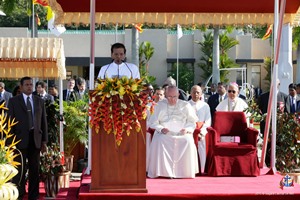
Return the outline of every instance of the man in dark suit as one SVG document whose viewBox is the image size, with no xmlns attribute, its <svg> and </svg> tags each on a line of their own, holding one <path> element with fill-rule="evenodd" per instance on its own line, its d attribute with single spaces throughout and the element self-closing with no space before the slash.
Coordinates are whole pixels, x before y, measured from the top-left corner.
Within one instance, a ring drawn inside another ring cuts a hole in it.
<svg viewBox="0 0 300 200">
<path fill-rule="evenodd" d="M 259 108 L 263 114 L 267 113 L 268 104 L 269 100 L 269 96 L 270 92 L 266 92 L 262 94 L 258 97 L 258 104 Z M 277 97 L 277 104 L 283 106 L 285 105 L 287 99 L 287 95 L 284 93 L 279 91 L 279 89 L 280 83 L 278 79 L 277 81 L 277 86 L 278 90 Z M 262 135 L 264 134 L 265 126 L 265 121 L 261 121 L 260 124 L 260 131 L 262 134 Z M 284 109 L 285 108 L 282 108 L 282 112 Z"/>
<path fill-rule="evenodd" d="M 40 166 L 40 151 L 44 152 L 48 149 L 46 145 L 48 140 L 47 124 L 44 100 L 37 96 L 32 94 L 33 90 L 33 85 L 32 78 L 28 77 L 23 77 L 20 81 L 20 88 L 22 93 L 10 99 L 8 106 L 8 114 L 12 120 L 14 118 L 18 123 L 12 127 L 12 131 L 16 136 L 16 141 L 21 140 L 17 145 L 17 150 L 19 148 L 21 156 L 16 157 L 16 161 L 22 163 L 18 168 L 18 174 L 13 178 L 12 182 L 17 185 L 19 192 L 19 199 L 22 199 L 25 193 L 25 187 L 26 183 L 25 176 L 27 167 L 26 164 L 26 159 L 28 164 L 28 178 L 29 182 L 28 193 L 28 199 L 39 199 L 39 174 L 38 174 Z"/>
<path fill-rule="evenodd" d="M 53 85 L 50 85 L 48 90 L 49 94 L 53 96 L 54 100 L 55 101 L 59 101 L 58 88 L 59 87 L 55 84 L 51 84 Z"/>
<path fill-rule="evenodd" d="M 297 93 L 297 85 L 293 83 L 292 82 L 289 86 L 289 94 L 285 103 L 285 112 L 291 113 L 300 112 L 300 97 Z"/>
<path fill-rule="evenodd" d="M 40 97 L 46 102 L 50 101 L 48 102 L 52 103 L 54 102 L 54 98 L 50 93 L 49 95 L 46 91 L 47 87 L 47 84 L 43 81 L 37 81 L 35 86 L 37 94 L 36 92 L 36 94 Z"/>
<path fill-rule="evenodd" d="M 210 108 L 211 116 L 212 120 L 212 124 L 213 124 L 214 114 L 216 110 L 216 108 L 221 101 L 227 98 L 226 86 L 227 85 L 221 82 L 218 83 L 217 92 L 219 92 L 209 97 L 208 102 L 207 102 Z"/>
<path fill-rule="evenodd" d="M 72 78 L 68 80 L 68 82 L 67 89 L 63 90 L 63 100 L 66 101 L 74 101 L 72 102 L 79 100 L 80 98 L 78 93 L 75 89 L 74 91 L 75 83 L 75 79 Z"/>
<path fill-rule="evenodd" d="M 84 79 L 81 77 L 80 76 L 77 80 L 77 91 L 79 95 L 78 95 L 80 100 L 81 99 L 82 99 L 86 96 L 88 96 L 88 90 L 86 88 L 86 84 L 85 79 Z"/>
<path fill-rule="evenodd" d="M 5 90 L 5 84 L 2 82 L 0 82 L 0 102 L 3 103 L 1 102 L 5 101 L 6 108 L 7 107 L 9 100 L 12 96 L 12 93 L 9 92 Z"/>
<path fill-rule="evenodd" d="M 213 94 L 217 94 L 217 84 L 213 83 L 212 83 L 210 87 L 210 89 L 206 94 L 210 96 L 215 95 Z"/>
</svg>

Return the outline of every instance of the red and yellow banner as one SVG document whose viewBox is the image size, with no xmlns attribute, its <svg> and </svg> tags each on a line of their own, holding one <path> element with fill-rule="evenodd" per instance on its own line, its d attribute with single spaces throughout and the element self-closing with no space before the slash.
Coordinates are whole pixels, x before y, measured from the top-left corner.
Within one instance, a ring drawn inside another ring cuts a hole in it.
<svg viewBox="0 0 300 200">
<path fill-rule="evenodd" d="M 33 0 L 33 4 L 38 4 L 44 6 L 49 6 L 49 4 L 48 0 Z"/>
<path fill-rule="evenodd" d="M 262 40 L 265 40 L 269 38 L 272 32 L 273 24 L 269 25 L 269 26 L 265 34 L 262 38 Z"/>
</svg>

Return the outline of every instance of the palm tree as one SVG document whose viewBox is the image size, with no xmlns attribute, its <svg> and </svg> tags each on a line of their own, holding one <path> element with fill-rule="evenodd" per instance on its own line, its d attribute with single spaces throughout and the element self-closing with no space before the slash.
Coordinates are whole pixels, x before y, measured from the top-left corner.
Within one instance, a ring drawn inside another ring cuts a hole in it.
<svg viewBox="0 0 300 200">
<path fill-rule="evenodd" d="M 202 78 L 207 79 L 212 73 L 212 63 L 213 57 L 212 59 L 213 49 L 213 36 L 212 32 L 208 32 L 210 33 L 204 34 L 204 41 L 202 42 L 198 41 L 194 41 L 201 46 L 200 48 L 204 55 L 200 58 L 200 63 L 198 66 L 202 69 L 203 73 L 201 76 Z M 235 39 L 228 36 L 228 31 L 225 31 L 222 35 L 221 33 L 219 38 L 220 44 L 220 69 L 236 67 L 238 65 L 229 57 L 228 56 L 228 51 L 233 47 L 240 43 Z M 229 72 L 225 70 L 226 71 L 220 71 L 220 81 L 224 82 L 228 81 L 226 77 Z"/>
</svg>

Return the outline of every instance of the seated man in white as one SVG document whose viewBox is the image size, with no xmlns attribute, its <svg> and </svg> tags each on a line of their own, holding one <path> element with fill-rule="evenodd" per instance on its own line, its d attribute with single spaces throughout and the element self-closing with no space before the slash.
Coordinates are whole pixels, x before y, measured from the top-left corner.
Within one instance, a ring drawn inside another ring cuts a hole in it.
<svg viewBox="0 0 300 200">
<path fill-rule="evenodd" d="M 156 130 L 155 131 L 150 147 L 148 171 L 148 177 L 152 178 L 159 177 L 182 178 L 194 178 L 195 174 L 199 172 L 196 147 L 194 143 L 193 132 L 196 126 L 197 117 L 191 106 L 188 102 L 184 101 L 178 99 L 179 95 L 178 88 L 175 86 L 169 86 L 166 91 L 166 98 L 158 103 L 155 108 L 154 113 L 150 120 L 150 127 Z"/>
<path fill-rule="evenodd" d="M 150 110 L 150 109 L 154 109 L 153 110 L 152 113 L 155 110 L 155 107 L 159 101 L 162 101 L 165 97 L 165 92 L 163 88 L 161 87 L 159 87 L 155 89 L 154 98 L 154 102 L 149 103 L 148 105 L 147 114 L 146 127 L 147 131 L 149 127 L 149 123 L 153 113 L 152 114 Z M 146 134 L 146 169 L 148 169 L 149 157 L 149 152 L 151 141 L 151 135 L 148 131 Z M 154 106 L 153 107 L 153 108 L 150 107 Z"/>
<path fill-rule="evenodd" d="M 238 97 L 239 95 L 239 87 L 237 83 L 233 82 L 232 82 L 228 85 L 227 94 L 228 98 L 219 103 L 217 107 L 216 106 L 216 111 L 244 111 L 247 107 L 248 109 L 248 104 L 242 98 Z"/>
<path fill-rule="evenodd" d="M 204 173 L 206 158 L 206 145 L 205 136 L 207 132 L 206 128 L 211 126 L 211 118 L 210 109 L 209 105 L 205 102 L 201 100 L 202 94 L 202 90 L 200 86 L 198 85 L 194 85 L 191 89 L 191 100 L 189 100 L 189 102 L 195 111 L 197 115 L 198 119 L 198 122 L 203 122 L 203 125 L 200 131 L 198 144 L 198 150 L 200 161 L 200 167 L 202 175 Z"/>
</svg>

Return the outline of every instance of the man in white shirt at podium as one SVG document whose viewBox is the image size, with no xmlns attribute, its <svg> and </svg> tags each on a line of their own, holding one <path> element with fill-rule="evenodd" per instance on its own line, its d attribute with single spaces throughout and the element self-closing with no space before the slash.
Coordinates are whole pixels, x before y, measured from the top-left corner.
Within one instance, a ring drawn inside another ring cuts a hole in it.
<svg viewBox="0 0 300 200">
<path fill-rule="evenodd" d="M 154 113 L 150 120 L 150 128 L 156 129 L 150 146 L 149 163 L 147 171 L 150 178 L 160 177 L 179 178 L 195 178 L 195 176 L 199 171 L 196 147 L 194 143 L 193 134 L 198 119 L 195 112 L 189 102 L 178 99 L 179 95 L 178 87 L 174 86 L 169 86 L 166 91 L 166 98 L 163 100 L 158 102 L 155 108 Z"/>
<path fill-rule="evenodd" d="M 111 49 L 111 53 L 112 63 L 106 65 L 101 68 L 99 74 L 98 73 L 98 78 L 102 79 L 109 78 L 122 78 L 123 76 L 127 76 L 128 78 L 139 79 L 140 79 L 140 77 L 139 68 L 135 65 L 131 63 L 128 63 L 125 61 L 126 57 L 126 49 L 123 43 L 116 43 L 112 45 Z"/>
</svg>

